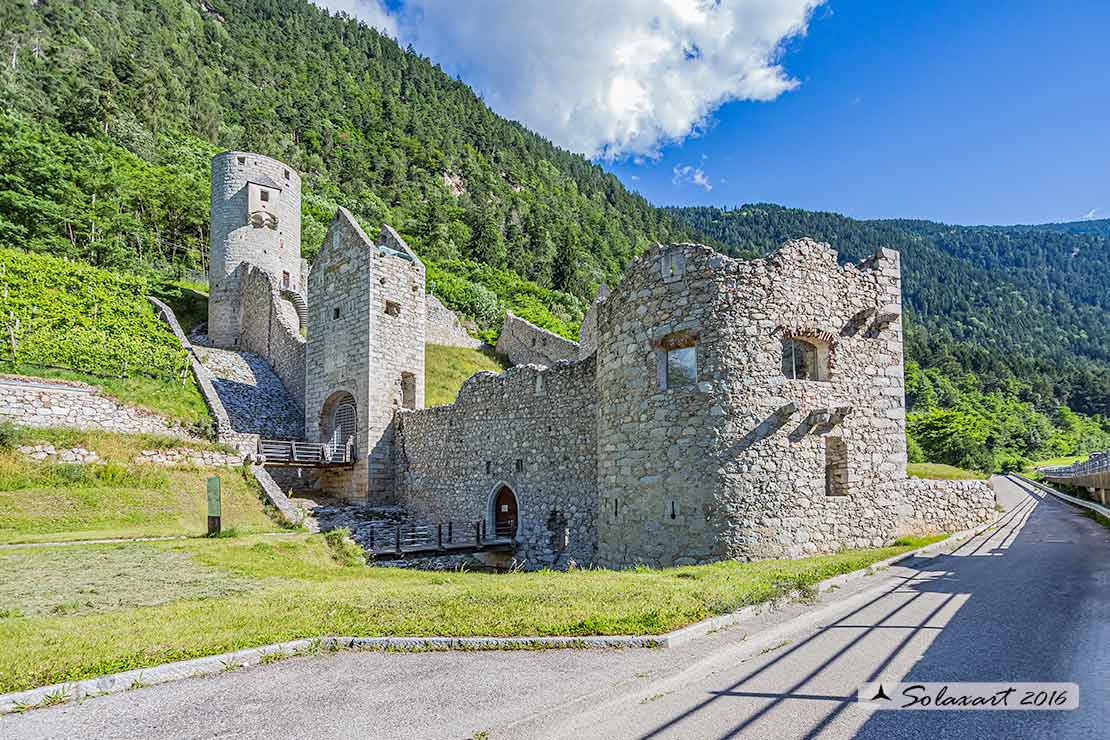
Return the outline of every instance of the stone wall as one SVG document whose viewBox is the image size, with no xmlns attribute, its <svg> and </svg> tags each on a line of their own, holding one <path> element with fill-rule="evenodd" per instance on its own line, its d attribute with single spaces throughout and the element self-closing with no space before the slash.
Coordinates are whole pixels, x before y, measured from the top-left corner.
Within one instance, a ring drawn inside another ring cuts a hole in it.
<svg viewBox="0 0 1110 740">
<path fill-rule="evenodd" d="M 426 309 L 427 315 L 425 337 L 427 343 L 432 344 L 478 349 L 485 345 L 482 341 L 470 336 L 456 314 L 445 306 L 436 296 L 429 294 L 426 298 Z"/>
<path fill-rule="evenodd" d="M 215 156 L 212 161 L 210 215 L 211 219 L 208 320 L 208 336 L 215 347 L 236 348 L 240 335 L 239 265 L 245 262 L 259 267 L 281 280 L 284 272 L 289 273 L 289 288 L 303 293 L 300 251 L 301 178 L 292 168 L 277 160 L 257 154 L 229 151 Z M 276 223 L 252 223 L 251 210 L 260 206 L 252 203 L 251 194 L 263 186 L 270 193 L 264 209 L 276 219 Z"/>
<path fill-rule="evenodd" d="M 244 264 L 237 268 L 240 272 L 241 331 L 239 349 L 257 354 L 265 359 L 284 386 L 290 397 L 303 412 L 305 400 L 305 339 L 300 333 L 298 316 L 294 305 L 282 296 L 275 277 L 255 266 Z"/>
<path fill-rule="evenodd" d="M 193 436 L 177 424 L 153 412 L 129 406 L 101 394 L 95 387 L 75 382 L 43 381 L 35 379 L 0 376 L 0 417 L 20 425 L 34 427 L 68 427 L 82 429 L 101 429 L 115 432 L 159 434 L 187 438 Z"/>
<path fill-rule="evenodd" d="M 928 534 L 938 532 L 958 532 L 989 523 L 995 516 L 996 495 L 988 481 L 978 480 L 938 480 L 910 478 L 905 481 L 905 497 L 899 508 L 895 535 Z"/>
<path fill-rule="evenodd" d="M 547 368 L 518 366 L 499 374 L 481 372 L 465 382 L 454 405 L 398 414 L 398 440 L 403 466 L 399 471 L 399 501 L 416 521 L 486 522 L 487 532 L 493 532 L 494 516 L 492 499 L 503 484 L 509 486 L 518 500 L 518 546 L 515 556 L 527 567 L 566 567 L 571 560 L 583 565 L 594 561 L 596 505 L 596 413 L 593 360 Z"/>
<path fill-rule="evenodd" d="M 516 316 L 511 312 L 507 312 L 496 347 L 496 351 L 507 356 L 513 365 L 522 365 L 531 364 L 552 367 L 557 361 L 577 360 L 579 353 L 579 344 L 571 341 Z"/>
<path fill-rule="evenodd" d="M 588 357 L 596 351 L 597 347 L 598 313 L 600 306 L 607 298 L 610 293 L 608 286 L 603 284 L 599 289 L 598 294 L 588 308 L 580 326 L 578 356 L 580 358 Z"/>
</svg>

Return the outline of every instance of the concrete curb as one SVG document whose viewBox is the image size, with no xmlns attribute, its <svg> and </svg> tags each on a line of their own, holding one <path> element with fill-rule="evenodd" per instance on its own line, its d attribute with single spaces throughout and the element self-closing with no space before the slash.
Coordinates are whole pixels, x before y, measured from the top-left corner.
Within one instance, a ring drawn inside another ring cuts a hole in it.
<svg viewBox="0 0 1110 740">
<path fill-rule="evenodd" d="M 186 678 L 210 675 L 284 658 L 353 649 L 398 651 L 637 648 L 672 648 L 721 629 L 735 625 L 760 614 L 776 610 L 800 596 L 797 591 L 774 600 L 745 607 L 731 613 L 706 619 L 662 635 L 633 636 L 629 635 L 569 637 L 526 636 L 522 637 L 355 637 L 333 636 L 301 639 L 123 672 L 81 681 L 62 683 L 0 695 L 0 715 L 41 705 L 45 702 L 60 703 L 124 691 Z M 1002 514 L 987 524 L 955 534 L 945 539 L 872 564 L 866 568 L 826 579 L 816 584 L 816 589 L 822 593 L 863 578 L 905 560 L 961 543 L 994 527 L 1006 514 Z"/>
<path fill-rule="evenodd" d="M 1057 490 L 1052 487 L 1026 477 L 1016 473 L 1011 473 L 1008 477 L 1015 478 L 1053 495 L 1062 500 L 1095 512 L 1104 517 L 1110 519 L 1110 508 L 1106 507 L 1094 502 L 1075 497 Z"/>
</svg>

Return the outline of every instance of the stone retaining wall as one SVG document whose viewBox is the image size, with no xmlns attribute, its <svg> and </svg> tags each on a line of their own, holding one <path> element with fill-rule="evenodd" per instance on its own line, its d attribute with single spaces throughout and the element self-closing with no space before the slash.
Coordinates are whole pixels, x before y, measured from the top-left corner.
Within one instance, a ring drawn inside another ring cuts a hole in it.
<svg viewBox="0 0 1110 740">
<path fill-rule="evenodd" d="M 179 425 L 151 411 L 125 405 L 100 393 L 99 389 L 82 383 L 42 381 L 35 379 L 6 377 L 0 379 L 0 417 L 24 426 L 37 427 L 68 427 L 82 429 L 99 429 L 129 433 L 148 433 L 184 437 L 192 436 Z"/>
<path fill-rule="evenodd" d="M 523 365 L 530 364 L 550 367 L 559 361 L 572 361 L 579 358 L 579 344 L 571 341 L 516 316 L 511 312 L 506 312 L 504 323 L 496 347 L 496 352 L 508 356 L 513 365 Z"/>
<path fill-rule="evenodd" d="M 921 534 L 963 531 L 989 522 L 994 517 L 996 499 L 994 490 L 986 480 L 940 480 L 908 478 L 905 484 L 905 497 L 899 509 L 896 535 Z"/>
<path fill-rule="evenodd" d="M 437 298 L 429 293 L 426 297 L 426 314 L 425 341 L 430 344 L 452 346 L 476 349 L 480 348 L 485 344 L 480 340 L 470 336 L 455 313 L 449 309 Z"/>
</svg>

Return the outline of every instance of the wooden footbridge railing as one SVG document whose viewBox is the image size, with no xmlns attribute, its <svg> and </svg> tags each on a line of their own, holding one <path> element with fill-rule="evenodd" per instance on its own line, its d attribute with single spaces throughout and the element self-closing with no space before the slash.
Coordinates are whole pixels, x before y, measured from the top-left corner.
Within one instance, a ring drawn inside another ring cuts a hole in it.
<svg viewBox="0 0 1110 740">
<path fill-rule="evenodd" d="M 465 522 L 448 521 L 434 524 L 393 524 L 386 522 L 369 524 L 365 535 L 359 535 L 365 548 L 377 557 L 400 557 L 418 555 L 444 555 L 496 550 L 507 550 L 513 547 L 515 532 L 515 523 L 499 526 L 489 533 L 483 521 Z"/>
</svg>

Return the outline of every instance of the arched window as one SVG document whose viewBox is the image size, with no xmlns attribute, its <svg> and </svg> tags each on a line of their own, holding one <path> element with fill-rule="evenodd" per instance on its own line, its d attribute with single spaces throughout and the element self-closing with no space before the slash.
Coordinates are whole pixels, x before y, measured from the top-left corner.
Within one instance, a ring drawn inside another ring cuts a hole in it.
<svg viewBox="0 0 1110 740">
<path fill-rule="evenodd" d="M 828 352 L 814 344 L 797 338 L 785 337 L 783 341 L 782 354 L 782 372 L 787 379 L 819 381 L 828 379 Z"/>
</svg>

